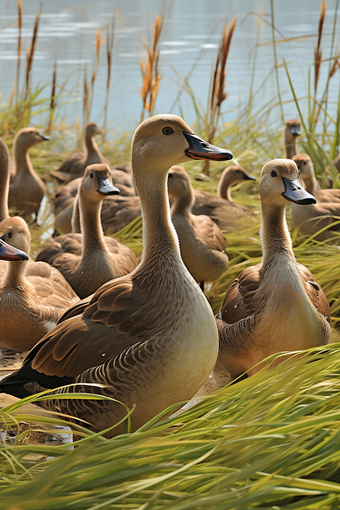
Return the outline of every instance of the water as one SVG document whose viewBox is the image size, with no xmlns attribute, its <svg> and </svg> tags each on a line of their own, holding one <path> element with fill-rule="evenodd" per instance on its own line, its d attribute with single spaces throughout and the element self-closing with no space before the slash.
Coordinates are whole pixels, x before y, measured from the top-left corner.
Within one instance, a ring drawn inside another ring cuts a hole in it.
<svg viewBox="0 0 340 510">
<path fill-rule="evenodd" d="M 211 74 L 223 25 L 237 15 L 237 23 L 227 64 L 227 85 L 228 99 L 224 102 L 225 121 L 235 118 L 238 107 L 248 102 L 252 71 L 252 61 L 258 36 L 259 43 L 253 89 L 258 91 L 254 105 L 258 109 L 278 94 L 273 69 L 274 65 L 269 0 L 241 0 L 237 2 L 228 0 L 175 0 L 169 4 L 161 40 L 160 69 L 162 79 L 155 113 L 182 113 L 189 125 L 195 121 L 196 115 L 190 96 L 183 88 L 186 77 L 200 109 L 206 109 Z M 145 56 L 141 37 L 149 39 L 154 20 L 161 7 L 159 0 L 91 0 L 75 2 L 44 0 L 32 73 L 32 85 L 51 83 L 54 59 L 57 61 L 57 84 L 63 86 L 64 101 L 71 101 L 59 110 L 59 117 L 74 125 L 77 117 L 82 123 L 82 99 L 84 69 L 86 65 L 89 80 L 95 55 L 96 30 L 100 30 L 103 39 L 106 27 L 115 12 L 116 25 L 114 43 L 112 76 L 108 113 L 109 127 L 130 130 L 139 122 L 142 104 L 138 89 L 142 83 L 137 54 Z M 286 59 L 298 97 L 303 98 L 307 92 L 307 72 L 313 60 L 313 49 L 317 41 L 317 30 L 320 8 L 320 0 L 281 1 L 274 0 L 276 38 L 298 38 L 277 45 L 278 61 L 282 65 L 282 57 Z M 15 80 L 17 60 L 17 3 L 13 0 L 0 0 L 1 15 L 0 44 L 0 88 L 3 103 L 7 101 Z M 107 74 L 106 61 L 106 48 L 104 43 L 100 55 L 101 62 L 95 84 L 95 95 L 90 119 L 102 123 Z M 22 59 L 24 65 L 26 47 L 31 41 L 35 15 L 41 0 L 23 0 L 23 40 Z M 323 58 L 329 58 L 336 0 L 329 0 L 322 41 Z M 285 71 L 281 66 L 279 74 L 283 99 L 287 102 L 284 107 L 286 117 L 297 117 L 297 112 L 291 94 Z M 339 87 L 339 72 L 333 80 L 329 100 L 334 102 L 334 116 Z M 326 79 L 328 63 L 322 65 L 319 89 L 321 94 Z M 261 10 L 267 23 L 258 21 Z M 50 84 L 43 92 L 46 98 L 50 93 Z M 20 78 L 24 79 L 24 66 L 22 65 Z M 40 123 L 42 118 L 35 117 L 33 122 Z M 336 26 L 339 34 L 340 15 Z M 306 103 L 302 101 L 302 107 L 306 113 Z M 340 42 L 336 34 L 335 47 Z"/>
</svg>

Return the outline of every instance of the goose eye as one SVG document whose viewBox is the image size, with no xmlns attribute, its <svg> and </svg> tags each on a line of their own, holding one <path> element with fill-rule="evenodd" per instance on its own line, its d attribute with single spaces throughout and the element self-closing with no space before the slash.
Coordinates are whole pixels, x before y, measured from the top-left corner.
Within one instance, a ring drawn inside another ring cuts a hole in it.
<svg viewBox="0 0 340 510">
<path fill-rule="evenodd" d="M 271 176 L 274 177 L 278 176 L 277 175 L 277 172 L 274 170 L 271 171 Z"/>
<path fill-rule="evenodd" d="M 90 177 L 92 180 L 93 176 L 93 173 L 90 173 Z"/>
<path fill-rule="evenodd" d="M 175 131 L 171 128 L 173 127 L 167 126 L 163 128 L 162 131 L 163 134 L 168 135 L 172 134 Z"/>
<path fill-rule="evenodd" d="M 12 234 L 10 231 L 8 234 L 8 238 L 12 238 Z"/>
</svg>

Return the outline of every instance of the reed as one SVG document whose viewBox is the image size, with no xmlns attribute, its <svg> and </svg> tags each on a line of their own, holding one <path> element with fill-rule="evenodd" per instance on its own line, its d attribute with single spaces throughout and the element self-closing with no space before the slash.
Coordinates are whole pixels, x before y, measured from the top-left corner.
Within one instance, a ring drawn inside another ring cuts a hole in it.
<svg viewBox="0 0 340 510">
<path fill-rule="evenodd" d="M 56 106 L 56 77 L 57 73 L 56 62 L 55 60 L 53 68 L 52 81 L 51 93 L 50 106 L 49 122 L 48 123 L 47 131 L 50 132 L 51 130 L 54 114 L 54 113 Z"/>
<path fill-rule="evenodd" d="M 87 79 L 87 69 L 86 64 L 84 69 L 83 90 L 83 124 L 85 125 L 89 120 L 89 87 Z"/>
<path fill-rule="evenodd" d="M 207 140 L 210 144 L 214 140 L 219 122 L 221 113 L 221 108 L 223 101 L 227 98 L 227 94 L 225 90 L 226 84 L 226 71 L 225 69 L 232 39 L 236 24 L 236 17 L 231 22 L 229 30 L 227 24 L 224 25 L 223 30 L 222 37 L 219 44 L 212 80 L 212 84 L 210 98 L 210 104 L 207 123 Z M 206 159 L 204 167 L 204 173 L 209 176 L 210 161 Z"/>
<path fill-rule="evenodd" d="M 114 24 L 115 20 L 113 15 L 111 23 L 106 26 L 106 51 L 107 69 L 106 92 L 105 96 L 104 113 L 104 138 L 105 138 L 107 122 L 107 115 L 108 103 L 110 87 L 111 76 L 112 60 L 112 56 L 114 40 Z"/>
<path fill-rule="evenodd" d="M 148 44 L 143 37 L 142 40 L 146 52 L 145 61 L 144 63 L 140 55 L 138 56 L 140 68 L 142 76 L 142 86 L 139 90 L 143 103 L 143 107 L 141 115 L 140 122 L 144 120 L 145 111 L 149 111 L 149 115 L 152 115 L 159 89 L 161 78 L 159 71 L 159 51 L 158 47 L 163 27 L 164 19 L 163 14 L 159 13 L 156 17 L 153 29 L 153 44 Z"/>
<path fill-rule="evenodd" d="M 19 97 L 20 69 L 21 58 L 22 40 L 22 0 L 17 0 L 18 6 L 18 37 L 17 56 L 17 60 L 16 81 L 16 96 L 17 102 L 19 101 Z"/>
<path fill-rule="evenodd" d="M 26 83 L 25 99 L 27 100 L 29 95 L 30 87 L 30 77 L 33 61 L 35 51 L 36 47 L 37 38 L 42 4 L 41 4 L 36 14 L 31 44 L 31 47 L 27 46 L 26 51 L 26 64 L 25 85 Z"/>
</svg>

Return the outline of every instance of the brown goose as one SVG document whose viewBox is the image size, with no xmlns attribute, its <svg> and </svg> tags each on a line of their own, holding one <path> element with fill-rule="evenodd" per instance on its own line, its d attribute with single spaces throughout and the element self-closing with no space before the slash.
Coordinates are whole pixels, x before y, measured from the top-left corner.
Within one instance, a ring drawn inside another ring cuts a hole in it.
<svg viewBox="0 0 340 510">
<path fill-rule="evenodd" d="M 49 331 L 56 326 L 58 320 L 67 308 L 76 303 L 79 299 L 73 291 L 60 272 L 43 262 L 33 262 L 27 263 L 28 256 L 25 257 L 14 258 L 12 262 L 7 262 L 7 270 L 0 283 L 0 321 L 1 327 L 0 346 L 17 351 L 25 351 L 30 349 Z M 3 220 L 0 225 L 0 239 L 12 245 L 17 249 L 29 253 L 30 247 L 30 233 L 26 223 L 21 217 L 14 217 Z"/>
<path fill-rule="evenodd" d="M 87 166 L 79 191 L 81 218 L 81 234 L 77 233 L 68 234 L 61 236 L 40 251 L 36 259 L 47 262 L 58 269 L 70 284 L 80 298 L 84 298 L 96 291 L 101 285 L 109 280 L 122 276 L 131 272 L 137 266 L 137 259 L 130 249 L 112 238 L 103 236 L 100 220 L 100 212 L 102 200 L 106 196 L 119 193 L 118 189 L 112 185 L 110 169 L 105 163 Z"/>
<path fill-rule="evenodd" d="M 233 230 L 239 226 L 239 221 L 250 215 L 251 211 L 248 208 L 234 202 L 231 195 L 231 187 L 235 184 L 251 180 L 256 180 L 256 178 L 247 173 L 244 168 L 238 165 L 231 165 L 224 170 L 222 174 L 218 186 L 217 197 L 207 192 L 199 190 L 194 190 L 195 200 L 194 204 L 192 208 L 192 213 L 196 215 L 204 215 L 208 216 L 223 230 Z"/>
<path fill-rule="evenodd" d="M 300 172 L 300 176 L 306 190 L 313 195 L 314 195 L 317 200 L 318 204 L 326 202 L 329 203 L 340 203 L 340 189 L 321 189 L 319 184 L 315 176 L 313 163 L 311 159 L 308 155 L 303 153 L 299 153 L 292 158 L 295 162 Z"/>
<path fill-rule="evenodd" d="M 50 175 L 55 178 L 60 182 L 68 182 L 79 177 L 82 177 L 87 166 L 92 164 L 101 163 L 107 163 L 106 158 L 103 156 L 94 139 L 101 132 L 98 126 L 94 122 L 90 122 L 85 125 L 83 133 L 83 148 L 84 152 L 78 152 L 70 155 L 62 164 L 57 171 L 51 171 Z"/>
<path fill-rule="evenodd" d="M 225 240 L 221 231 L 217 225 L 207 216 L 202 215 L 196 216 L 191 213 L 191 209 L 194 202 L 194 191 L 191 184 L 189 176 L 182 166 L 173 166 L 169 172 L 168 186 L 169 196 L 172 204 L 171 209 L 171 217 L 177 233 L 179 240 L 181 255 L 184 263 L 191 274 L 200 285 L 204 293 L 204 282 L 211 282 L 215 280 L 227 269 L 228 263 L 228 257 L 225 252 Z"/>
<path fill-rule="evenodd" d="M 19 130 L 14 139 L 13 149 L 15 165 L 15 175 L 10 184 L 8 202 L 9 207 L 15 207 L 28 223 L 30 221 L 34 213 L 36 221 L 40 206 L 45 193 L 45 186 L 43 182 L 34 170 L 28 153 L 28 149 L 50 138 L 39 133 L 37 129 L 32 127 L 28 127 Z"/>
<path fill-rule="evenodd" d="M 37 392 L 44 388 L 55 388 L 65 383 L 103 383 L 106 387 L 75 386 L 74 391 L 101 392 L 122 402 L 130 408 L 136 406 L 131 416 L 132 430 L 137 429 L 168 406 L 190 398 L 196 392 L 213 368 L 218 354 L 218 340 L 215 320 L 207 300 L 183 264 L 174 230 L 171 224 L 167 193 L 167 172 L 172 165 L 194 159 L 230 159 L 233 155 L 228 151 L 212 146 L 198 138 L 180 117 L 172 115 L 158 115 L 145 120 L 135 132 L 132 144 L 132 165 L 135 182 L 142 205 L 143 231 L 143 255 L 141 264 L 130 274 L 107 283 L 96 292 L 88 304 L 83 301 L 83 313 L 62 322 L 30 352 L 21 369 L 0 382 L 0 390 L 20 397 Z M 38 404 L 86 420 L 93 430 L 103 430 L 127 416 L 125 409 L 118 401 L 84 401 L 80 400 L 50 400 Z M 122 425 L 107 432 L 108 437 L 123 431 Z"/>
<path fill-rule="evenodd" d="M 8 205 L 9 182 L 10 178 L 10 169 L 9 171 L 10 160 L 9 151 L 6 144 L 0 136 L 0 222 L 5 219 L 9 218 Z"/>
<path fill-rule="evenodd" d="M 309 270 L 297 262 L 293 253 L 291 240 L 285 218 L 285 208 L 289 200 L 302 209 L 315 202 L 315 198 L 303 189 L 298 177 L 298 170 L 294 162 L 284 159 L 275 159 L 266 164 L 263 169 L 259 188 L 262 207 L 262 217 L 261 234 L 263 252 L 262 263 L 245 269 L 230 285 L 217 319 L 220 349 L 217 364 L 205 386 L 214 389 L 234 379 L 247 371 L 249 376 L 255 373 L 261 368 L 255 365 L 268 356 L 281 351 L 294 351 L 329 343 L 330 334 L 330 309 L 327 298 Z"/>
<path fill-rule="evenodd" d="M 285 153 L 285 157 L 288 159 L 292 159 L 297 153 L 297 147 L 296 145 L 297 139 L 301 134 L 301 121 L 298 119 L 291 119 L 286 122 L 284 133 Z"/>
</svg>

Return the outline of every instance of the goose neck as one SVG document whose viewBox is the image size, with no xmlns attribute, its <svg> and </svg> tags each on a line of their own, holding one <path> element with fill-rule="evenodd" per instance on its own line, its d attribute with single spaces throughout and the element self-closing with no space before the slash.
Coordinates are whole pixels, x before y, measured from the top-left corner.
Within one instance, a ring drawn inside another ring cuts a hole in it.
<svg viewBox="0 0 340 510">
<path fill-rule="evenodd" d="M 304 186 L 307 192 L 311 193 L 312 195 L 316 196 L 318 188 L 318 183 L 315 177 L 315 175 L 313 175 L 307 178 L 302 178 Z"/>
<path fill-rule="evenodd" d="M 234 202 L 233 201 L 231 194 L 231 189 L 232 183 L 228 180 L 224 179 L 223 181 L 219 183 L 217 191 L 217 196 L 226 200 L 230 202 Z"/>
<path fill-rule="evenodd" d="M 85 199 L 87 198 L 83 196 L 80 189 L 79 196 L 80 220 L 82 239 L 82 261 L 94 250 L 100 249 L 107 252 L 107 248 L 105 242 L 100 219 L 101 206 L 102 202 L 90 202 Z M 85 208 L 83 204 L 87 204 Z"/>
<path fill-rule="evenodd" d="M 99 152 L 99 150 L 98 146 L 95 141 L 93 136 L 87 135 L 85 137 L 85 148 L 87 156 L 88 159 L 90 156 Z"/>
<path fill-rule="evenodd" d="M 171 221 L 170 210 L 167 191 L 167 172 L 161 169 L 157 174 L 156 178 L 149 177 L 148 171 L 143 172 L 139 166 L 139 171 L 134 171 L 135 184 L 140 198 L 143 224 L 143 248 L 142 263 L 146 263 L 156 253 L 165 255 L 170 254 L 177 256 L 180 261 L 180 255 L 177 235 Z"/>
<path fill-rule="evenodd" d="M 2 287 L 5 289 L 23 288 L 26 283 L 25 273 L 27 265 L 27 261 L 23 261 L 14 261 L 8 262 L 8 265 L 5 277 L 2 283 Z"/>
<path fill-rule="evenodd" d="M 34 172 L 32 164 L 28 153 L 28 149 L 19 147 L 16 145 L 14 154 L 16 167 L 16 173 L 17 175 L 21 175 Z"/>
<path fill-rule="evenodd" d="M 8 206 L 9 184 L 10 175 L 9 170 L 9 162 L 8 155 L 2 155 L 1 153 L 0 158 L 0 221 L 9 218 Z"/>
<path fill-rule="evenodd" d="M 297 151 L 296 138 L 286 137 L 285 140 L 285 146 L 286 158 L 288 159 L 292 159 L 297 153 Z"/>
<path fill-rule="evenodd" d="M 262 203 L 262 213 L 261 236 L 263 255 L 262 259 L 263 265 L 267 259 L 276 254 L 286 254 L 295 259 L 292 247 L 292 243 L 285 216 L 285 205 L 268 205 Z"/>
</svg>

